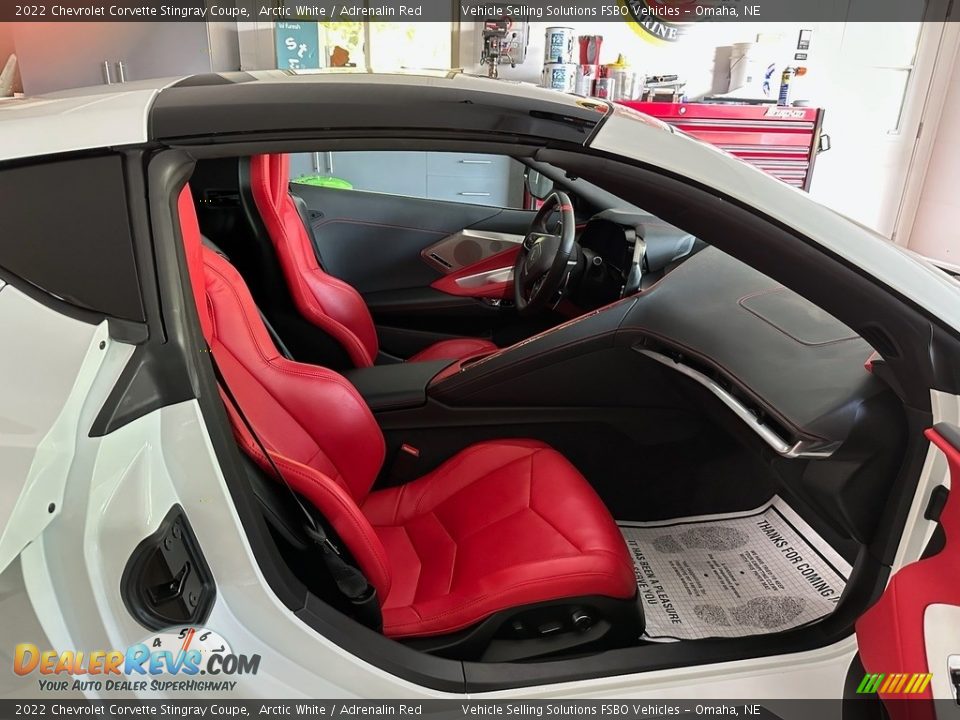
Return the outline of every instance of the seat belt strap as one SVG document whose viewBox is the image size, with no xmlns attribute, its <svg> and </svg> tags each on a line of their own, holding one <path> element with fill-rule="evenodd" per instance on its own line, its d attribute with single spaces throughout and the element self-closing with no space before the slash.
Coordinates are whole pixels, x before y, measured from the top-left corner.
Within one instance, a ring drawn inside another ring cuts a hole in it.
<svg viewBox="0 0 960 720">
<path fill-rule="evenodd" d="M 320 548 L 323 561 L 341 594 L 348 599 L 354 609 L 355 617 L 366 626 L 378 631 L 382 630 L 382 616 L 376 590 L 359 569 L 348 563 L 326 533 L 322 526 L 312 515 L 296 492 L 290 485 L 275 463 L 271 455 L 248 420 L 222 374 L 212 351 L 208 352 L 219 387 L 232 407 L 236 415 L 266 458 L 274 474 L 290 492 L 306 517 L 303 528 L 305 535 Z"/>
</svg>

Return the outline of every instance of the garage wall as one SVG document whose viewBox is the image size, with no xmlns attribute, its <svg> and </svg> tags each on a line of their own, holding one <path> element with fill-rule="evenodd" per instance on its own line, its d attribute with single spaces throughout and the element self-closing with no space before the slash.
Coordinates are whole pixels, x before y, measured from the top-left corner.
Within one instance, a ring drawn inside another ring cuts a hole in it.
<svg viewBox="0 0 960 720">
<path fill-rule="evenodd" d="M 960 157 L 960 66 L 960 53 L 955 53 L 950 65 L 953 70 L 948 84 L 928 166 L 923 182 L 915 218 L 908 246 L 918 253 L 954 264 L 960 264 Z"/>
<path fill-rule="evenodd" d="M 113 82 L 119 81 L 115 63 L 123 61 L 127 81 L 240 69 L 236 22 L 43 22 L 10 24 L 19 62 L 24 91 L 30 96 L 66 89 L 104 84 L 104 62 L 109 63 Z"/>
</svg>

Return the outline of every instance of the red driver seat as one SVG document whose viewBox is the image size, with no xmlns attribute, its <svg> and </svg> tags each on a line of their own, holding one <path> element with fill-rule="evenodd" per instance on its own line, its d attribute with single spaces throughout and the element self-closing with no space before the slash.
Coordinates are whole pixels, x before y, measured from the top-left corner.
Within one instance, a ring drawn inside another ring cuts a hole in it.
<svg viewBox="0 0 960 720">
<path fill-rule="evenodd" d="M 409 484 L 370 492 L 384 460 L 385 441 L 371 411 L 351 384 L 334 371 L 285 359 L 273 344 L 242 278 L 225 258 L 203 245 L 190 192 L 186 188 L 179 197 L 179 214 L 190 276 L 204 337 L 236 401 L 289 484 L 318 508 L 349 550 L 380 598 L 384 633 L 395 638 L 442 635 L 473 626 L 494 613 L 553 600 L 592 597 L 630 599 L 637 593 L 632 563 L 617 526 L 589 484 L 562 455 L 539 441 L 517 439 L 486 441 L 464 449 L 432 471 Z M 268 470 L 268 461 L 227 402 L 241 449 Z"/>
<path fill-rule="evenodd" d="M 295 305 L 302 316 L 337 340 L 345 350 L 356 367 L 368 367 L 374 365 L 379 351 L 376 330 L 370 312 L 360 294 L 350 285 L 326 273 L 320 265 L 306 228 L 289 191 L 289 157 L 285 154 L 265 154 L 252 157 L 250 163 L 251 187 L 253 198 L 276 252 Z M 409 358 L 408 362 L 448 359 L 459 360 L 496 351 L 498 346 L 486 340 L 474 338 L 456 338 L 435 343 Z"/>
</svg>

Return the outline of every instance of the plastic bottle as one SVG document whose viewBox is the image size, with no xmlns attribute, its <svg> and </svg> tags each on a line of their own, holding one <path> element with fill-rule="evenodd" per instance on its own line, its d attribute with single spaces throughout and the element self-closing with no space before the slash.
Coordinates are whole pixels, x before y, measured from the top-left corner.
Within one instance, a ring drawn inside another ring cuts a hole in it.
<svg viewBox="0 0 960 720">
<path fill-rule="evenodd" d="M 790 99 L 791 87 L 791 83 L 794 77 L 802 76 L 806 74 L 806 67 L 786 67 L 782 73 L 778 101 L 778 106 L 789 106 L 791 103 Z"/>
</svg>

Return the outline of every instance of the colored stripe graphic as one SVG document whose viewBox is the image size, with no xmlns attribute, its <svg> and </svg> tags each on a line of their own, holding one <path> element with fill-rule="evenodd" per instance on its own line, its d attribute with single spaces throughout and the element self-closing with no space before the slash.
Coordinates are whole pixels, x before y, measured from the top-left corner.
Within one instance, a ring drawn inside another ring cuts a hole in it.
<svg viewBox="0 0 960 720">
<path fill-rule="evenodd" d="M 883 673 L 868 674 L 864 676 L 856 691 L 859 694 L 871 694 L 875 693 L 892 694 L 920 694 L 925 691 L 932 679 L 932 673 L 893 673 L 888 675 Z"/>
<path fill-rule="evenodd" d="M 885 674 L 871 674 L 867 673 L 864 677 L 859 686 L 856 692 L 859 694 L 871 694 L 876 692 L 885 677 Z"/>
</svg>

